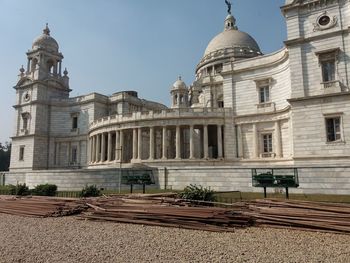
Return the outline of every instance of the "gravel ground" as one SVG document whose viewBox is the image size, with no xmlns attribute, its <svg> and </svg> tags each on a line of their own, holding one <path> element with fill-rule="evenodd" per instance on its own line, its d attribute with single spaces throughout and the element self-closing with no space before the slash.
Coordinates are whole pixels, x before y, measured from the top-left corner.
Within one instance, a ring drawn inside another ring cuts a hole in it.
<svg viewBox="0 0 350 263">
<path fill-rule="evenodd" d="M 240 229 L 233 233 L 216 233 L 169 228 L 153 227 L 148 226 L 79 220 L 75 217 L 36 219 L 0 214 L 0 262 L 116 262 L 270 262 L 305 262 L 309 263 L 316 262 L 350 262 L 350 236 L 308 232 L 258 228 Z"/>
</svg>

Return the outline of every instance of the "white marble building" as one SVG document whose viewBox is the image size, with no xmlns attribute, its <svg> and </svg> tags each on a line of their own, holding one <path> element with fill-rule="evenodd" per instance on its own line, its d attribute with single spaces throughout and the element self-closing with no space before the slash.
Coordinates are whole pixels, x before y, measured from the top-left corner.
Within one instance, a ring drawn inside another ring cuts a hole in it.
<svg viewBox="0 0 350 263">
<path fill-rule="evenodd" d="M 250 168 L 259 167 L 299 167 L 300 187 L 294 192 L 350 193 L 350 98 L 349 86 L 350 66 L 350 0 L 287 0 L 281 10 L 286 19 L 288 36 L 284 48 L 271 54 L 262 54 L 258 44 L 252 37 L 237 28 L 235 18 L 230 14 L 224 19 L 224 30 L 210 41 L 196 69 L 194 82 L 188 86 L 179 78 L 170 89 L 172 105 L 168 108 L 162 104 L 140 99 L 135 91 L 118 92 L 109 97 L 96 93 L 70 98 L 69 78 L 67 70 L 62 71 L 63 56 L 59 51 L 58 43 L 51 37 L 48 27 L 33 43 L 32 49 L 27 53 L 28 63 L 26 68 L 21 68 L 16 87 L 16 124 L 12 150 L 10 173 L 6 175 L 6 182 L 24 181 L 31 186 L 46 182 L 55 183 L 62 189 L 76 189 L 90 182 L 105 188 L 115 187 L 115 175 L 119 167 L 143 169 L 149 167 L 153 169 L 160 187 L 170 187 L 180 189 L 193 182 L 219 190 L 261 191 L 252 187 Z"/>
</svg>

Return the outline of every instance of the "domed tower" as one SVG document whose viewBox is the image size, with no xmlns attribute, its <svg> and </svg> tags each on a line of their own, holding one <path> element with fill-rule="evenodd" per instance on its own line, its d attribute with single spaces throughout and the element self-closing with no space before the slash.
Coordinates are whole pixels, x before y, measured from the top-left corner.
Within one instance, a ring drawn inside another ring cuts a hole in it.
<svg viewBox="0 0 350 263">
<path fill-rule="evenodd" d="M 48 79 L 54 79 L 60 86 L 55 87 L 60 89 L 62 93 L 61 96 L 65 97 L 69 97 L 69 82 L 68 73 L 65 69 L 62 76 L 62 65 L 63 55 L 59 51 L 59 46 L 57 42 L 54 38 L 50 36 L 50 30 L 47 24 L 43 31 L 43 33 L 34 40 L 32 45 L 32 49 L 27 52 L 28 61 L 27 68 L 26 76 L 30 78 L 32 81 Z"/>
<path fill-rule="evenodd" d="M 174 83 L 171 89 L 172 103 L 172 108 L 181 108 L 188 107 L 188 91 L 187 87 L 185 83 L 181 78 L 181 76 L 179 76 L 178 80 Z"/>
<path fill-rule="evenodd" d="M 30 50 L 26 53 L 28 59 L 27 68 L 21 68 L 18 81 L 15 87 L 16 93 L 16 105 L 14 105 L 16 117 L 16 125 L 14 135 L 12 138 L 13 153 L 11 153 L 11 169 L 47 169 L 49 165 L 50 136 L 51 123 L 57 120 L 52 120 L 51 116 L 52 100 L 58 99 L 60 100 L 69 98 L 69 79 L 67 69 L 62 73 L 62 62 L 63 56 L 59 51 L 59 46 L 56 40 L 50 36 L 50 31 L 47 24 L 41 35 L 35 39 Z"/>
</svg>

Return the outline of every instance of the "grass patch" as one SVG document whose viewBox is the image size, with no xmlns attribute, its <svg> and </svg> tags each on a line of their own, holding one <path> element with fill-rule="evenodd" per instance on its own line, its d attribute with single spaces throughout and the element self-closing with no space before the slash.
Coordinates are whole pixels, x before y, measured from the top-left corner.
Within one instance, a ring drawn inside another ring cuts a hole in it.
<svg viewBox="0 0 350 263">
<path fill-rule="evenodd" d="M 325 202 L 346 203 L 350 203 L 350 195 L 337 195 L 315 194 L 293 194 L 289 193 L 289 199 L 294 200 L 312 201 L 319 202 Z M 222 193 L 218 192 L 214 194 L 216 195 L 218 202 L 227 203 L 231 203 L 241 201 L 241 200 L 246 201 L 257 199 L 264 199 L 264 193 L 250 192 L 224 192 Z M 268 193 L 267 198 L 285 199 L 285 194 L 275 193 Z"/>
</svg>

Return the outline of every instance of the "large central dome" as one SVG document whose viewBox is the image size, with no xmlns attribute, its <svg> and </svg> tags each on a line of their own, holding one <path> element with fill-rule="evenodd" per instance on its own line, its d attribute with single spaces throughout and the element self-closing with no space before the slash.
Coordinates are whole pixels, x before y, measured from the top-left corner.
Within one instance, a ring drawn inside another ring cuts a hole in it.
<svg viewBox="0 0 350 263">
<path fill-rule="evenodd" d="M 211 40 L 206 49 L 204 54 L 205 56 L 210 54 L 215 51 L 238 47 L 241 48 L 243 47 L 253 51 L 257 52 L 261 51 L 258 45 L 254 39 L 251 36 L 244 32 L 237 30 L 225 30 Z"/>
<path fill-rule="evenodd" d="M 225 24 L 224 31 L 219 34 L 212 39 L 209 43 L 205 51 L 202 59 L 197 67 L 199 69 L 213 62 L 216 63 L 216 61 L 224 59 L 225 60 L 233 58 L 237 60 L 255 57 L 262 54 L 258 45 L 256 41 L 248 34 L 239 30 L 235 24 L 236 20 L 230 13 L 225 20 Z"/>
<path fill-rule="evenodd" d="M 205 51 L 204 56 L 209 55 L 214 52 L 229 49 L 239 48 L 244 49 L 251 53 L 258 55 L 260 54 L 260 49 L 256 41 L 248 34 L 244 32 L 238 30 L 235 24 L 235 20 L 232 15 L 228 15 L 225 20 L 225 30 L 212 39 L 208 45 Z"/>
</svg>

